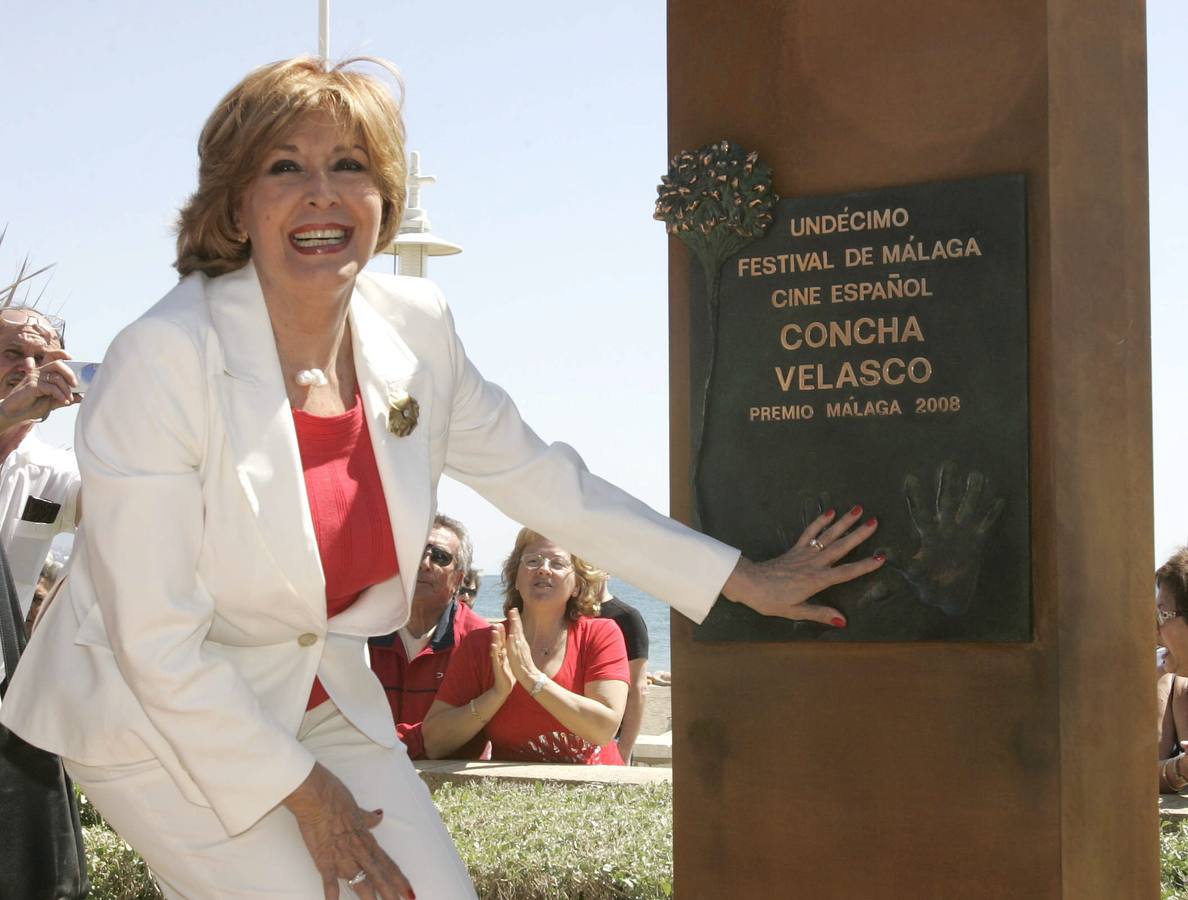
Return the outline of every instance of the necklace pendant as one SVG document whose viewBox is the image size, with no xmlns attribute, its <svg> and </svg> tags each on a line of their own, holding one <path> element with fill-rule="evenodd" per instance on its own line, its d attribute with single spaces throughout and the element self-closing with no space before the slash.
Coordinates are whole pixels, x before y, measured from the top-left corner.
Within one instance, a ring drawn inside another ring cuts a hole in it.
<svg viewBox="0 0 1188 900">
<path fill-rule="evenodd" d="M 319 368 L 311 368 L 298 371 L 294 377 L 296 384 L 302 387 L 319 387 L 328 385 L 328 380 L 323 370 Z"/>
</svg>

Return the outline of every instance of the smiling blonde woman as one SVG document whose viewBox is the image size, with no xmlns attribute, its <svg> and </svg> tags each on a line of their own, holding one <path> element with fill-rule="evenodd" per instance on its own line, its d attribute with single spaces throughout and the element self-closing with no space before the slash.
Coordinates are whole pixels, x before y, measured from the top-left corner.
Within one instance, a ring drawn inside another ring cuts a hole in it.
<svg viewBox="0 0 1188 900">
<path fill-rule="evenodd" d="M 568 445 L 546 445 L 522 422 L 512 401 L 470 363 L 440 293 L 428 281 L 364 272 L 365 265 L 394 235 L 404 203 L 404 150 L 399 108 L 382 83 L 347 66 L 294 58 L 253 71 L 220 102 L 200 135 L 198 189 L 181 214 L 177 264 L 182 282 L 114 340 L 80 415 L 76 443 L 87 513 L 66 587 L 41 624 L 0 709 L 4 724 L 30 742 L 57 753 L 103 815 L 145 858 L 168 897 L 337 897 L 344 888 L 365 899 L 474 897 L 468 876 L 397 736 L 382 688 L 365 663 L 366 639 L 396 631 L 406 620 L 442 474 L 449 472 L 509 514 L 701 621 L 721 592 L 764 613 L 844 625 L 836 610 L 806 602 L 816 591 L 879 568 L 877 557 L 837 564 L 876 529 L 854 516 L 821 516 L 784 555 L 759 565 L 657 513 L 590 473 Z"/>
</svg>

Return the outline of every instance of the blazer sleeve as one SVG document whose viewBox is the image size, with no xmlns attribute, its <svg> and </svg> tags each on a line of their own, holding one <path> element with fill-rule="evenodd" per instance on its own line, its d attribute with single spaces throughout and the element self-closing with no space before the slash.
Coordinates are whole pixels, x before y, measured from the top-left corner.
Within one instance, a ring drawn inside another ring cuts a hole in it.
<svg viewBox="0 0 1188 900">
<path fill-rule="evenodd" d="M 445 464 L 447 473 L 480 493 L 508 515 L 580 556 L 662 600 L 698 623 L 705 618 L 741 555 L 738 550 L 691 529 L 659 513 L 612 484 L 590 473 L 578 453 L 565 443 L 545 444 L 523 421 L 513 402 L 501 388 L 483 378 L 468 358 L 456 334 L 452 316 L 442 302 L 442 314 L 447 325 L 454 392 Z"/>
<path fill-rule="evenodd" d="M 177 759 L 161 759 L 168 770 L 178 765 L 195 782 L 231 835 L 247 829 L 304 781 L 316 760 L 260 703 L 254 692 L 230 664 L 203 651 L 214 614 L 214 602 L 196 574 L 204 529 L 203 469 L 210 414 L 203 349 L 182 324 L 147 316 L 127 328 L 113 341 L 96 384 L 82 406 L 76 438 L 86 520 L 82 528 L 95 592 L 110 646 L 121 673 L 149 720 L 169 744 Z"/>
</svg>

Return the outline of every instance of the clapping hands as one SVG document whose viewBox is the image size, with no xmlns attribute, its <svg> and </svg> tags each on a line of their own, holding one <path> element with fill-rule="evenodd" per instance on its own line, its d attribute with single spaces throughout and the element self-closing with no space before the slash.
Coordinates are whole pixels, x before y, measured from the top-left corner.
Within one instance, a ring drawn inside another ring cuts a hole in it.
<svg viewBox="0 0 1188 900">
<path fill-rule="evenodd" d="M 530 688 L 540 673 L 533 660 L 530 646 L 525 637 L 519 610 L 513 609 L 508 610 L 507 657 L 512 675 L 526 689 Z"/>
<path fill-rule="evenodd" d="M 490 651 L 492 670 L 494 677 L 494 687 L 498 695 L 504 699 L 510 694 L 514 687 L 516 679 L 509 660 L 508 641 L 503 624 L 496 624 L 492 626 Z"/>
</svg>

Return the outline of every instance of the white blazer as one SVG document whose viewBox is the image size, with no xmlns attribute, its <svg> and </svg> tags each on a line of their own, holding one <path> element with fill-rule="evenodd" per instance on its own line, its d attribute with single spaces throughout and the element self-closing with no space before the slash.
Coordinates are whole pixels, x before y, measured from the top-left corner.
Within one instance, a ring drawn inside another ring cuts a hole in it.
<svg viewBox="0 0 1188 900">
<path fill-rule="evenodd" d="M 394 632 L 406 620 L 443 470 L 474 488 L 514 518 L 701 621 L 739 557 L 738 551 L 670 521 L 587 471 L 578 455 L 565 444 L 546 445 L 524 424 L 511 400 L 469 363 L 439 291 L 424 279 L 362 274 L 349 310 L 357 378 L 395 538 L 401 575 L 371 588 L 348 610 L 327 620 L 324 583 L 289 403 L 258 277 L 251 265 L 216 279 L 192 274 L 114 340 L 79 417 L 76 439 L 85 514 L 66 587 L 37 629 L 0 712 L 3 723 L 30 742 L 85 765 L 107 766 L 158 759 L 190 800 L 212 808 L 232 836 L 248 828 L 302 782 L 315 761 L 295 738 L 316 673 L 343 714 L 375 742 L 390 747 L 397 741 L 388 704 L 363 655 L 367 636 Z M 387 431 L 389 397 L 404 391 L 420 404 L 419 424 L 402 438 Z"/>
</svg>

